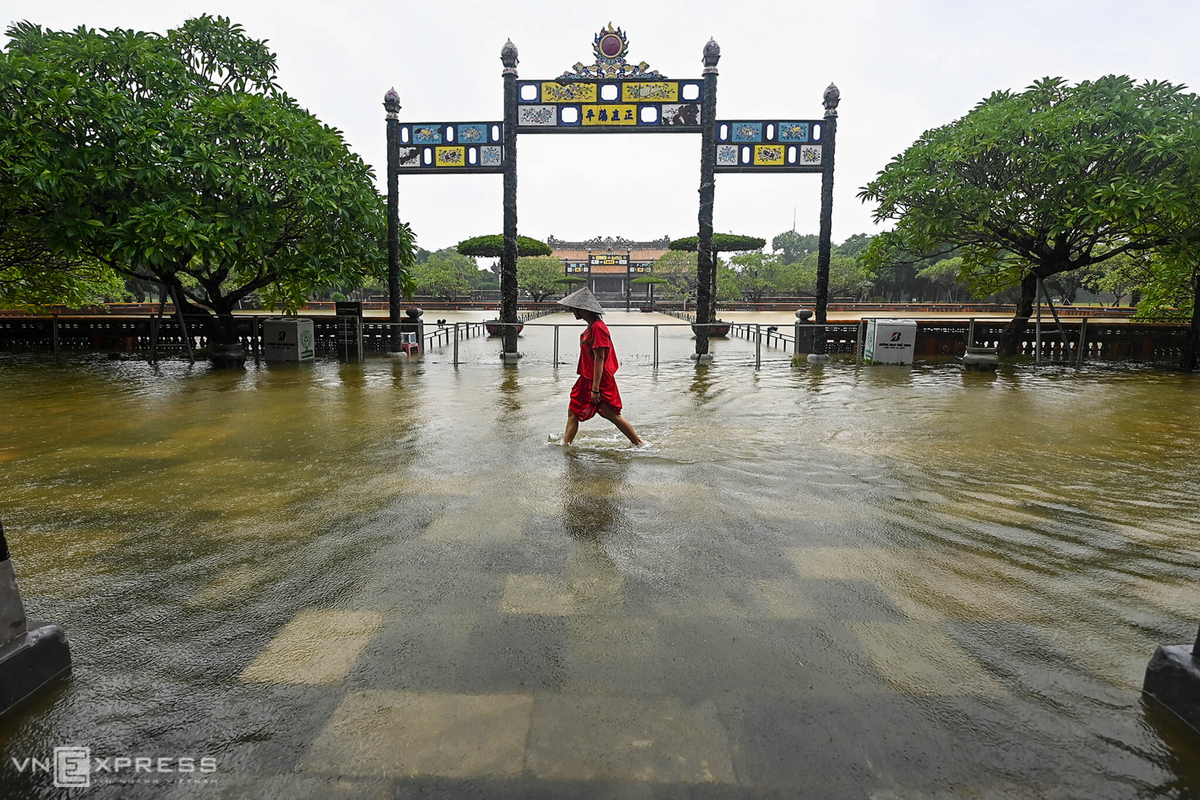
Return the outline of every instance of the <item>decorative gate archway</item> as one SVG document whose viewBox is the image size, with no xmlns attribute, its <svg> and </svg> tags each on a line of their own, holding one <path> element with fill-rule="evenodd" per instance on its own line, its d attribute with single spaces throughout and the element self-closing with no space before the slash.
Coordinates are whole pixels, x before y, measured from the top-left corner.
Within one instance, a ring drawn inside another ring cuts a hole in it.
<svg viewBox="0 0 1200 800">
<path fill-rule="evenodd" d="M 715 264 L 711 250 L 716 173 L 818 173 L 822 175 L 816 322 L 826 323 L 831 235 L 833 169 L 839 90 L 832 84 L 824 91 L 824 117 L 819 120 L 767 118 L 717 120 L 716 115 L 718 44 L 712 39 L 704 46 L 702 78 L 670 79 L 643 63 L 630 64 L 625 58 L 629 45 L 626 33 L 610 24 L 594 36 L 592 65 L 578 64 L 555 79 L 518 80 L 518 50 L 509 40 L 502 49 L 504 96 L 503 121 L 410 123 L 399 121 L 400 101 L 394 88 L 386 93 L 384 103 L 387 112 L 390 321 L 400 322 L 398 177 L 402 175 L 475 173 L 503 175 L 503 256 L 501 260 L 501 321 L 509 323 L 502 348 L 506 359 L 517 353 L 517 134 L 628 133 L 699 133 L 701 137 L 697 287 L 697 357 L 708 354 L 707 326 L 715 317 Z"/>
</svg>

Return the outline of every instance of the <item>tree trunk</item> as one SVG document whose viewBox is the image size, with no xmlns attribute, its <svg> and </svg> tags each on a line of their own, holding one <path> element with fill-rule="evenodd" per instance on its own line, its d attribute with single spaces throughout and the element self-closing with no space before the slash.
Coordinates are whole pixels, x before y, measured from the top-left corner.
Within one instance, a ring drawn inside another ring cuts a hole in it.
<svg viewBox="0 0 1200 800">
<path fill-rule="evenodd" d="M 233 313 L 233 304 L 229 302 L 212 303 L 216 317 L 211 317 L 209 348 L 209 358 L 215 368 L 243 368 L 246 360 L 245 351 L 238 339 L 235 319 Z"/>
<path fill-rule="evenodd" d="M 1005 356 L 1011 356 L 1016 355 L 1018 346 L 1027 327 L 1029 319 L 1032 314 L 1037 288 L 1037 276 L 1031 271 L 1023 279 L 1021 285 L 1021 295 L 1017 305 L 1016 315 L 1005 327 L 1002 332 L 999 343 L 999 354 Z"/>
<path fill-rule="evenodd" d="M 718 269 L 720 263 L 718 253 L 715 249 L 712 252 L 712 266 L 711 281 L 709 301 L 709 322 L 716 322 L 717 318 L 717 303 L 718 299 L 717 286 Z"/>
<path fill-rule="evenodd" d="M 1187 372 L 1193 372 L 1197 367 L 1197 361 L 1200 354 L 1200 267 L 1193 267 L 1193 309 L 1189 336 L 1184 347 L 1181 368 Z"/>
</svg>

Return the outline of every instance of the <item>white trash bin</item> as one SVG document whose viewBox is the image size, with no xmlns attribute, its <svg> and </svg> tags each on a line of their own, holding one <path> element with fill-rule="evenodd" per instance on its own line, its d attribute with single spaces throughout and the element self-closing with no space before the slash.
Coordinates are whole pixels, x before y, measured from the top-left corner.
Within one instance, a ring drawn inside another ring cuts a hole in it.
<svg viewBox="0 0 1200 800">
<path fill-rule="evenodd" d="M 314 331 L 312 319 L 279 317 L 263 320 L 263 331 L 265 360 L 269 362 L 296 362 L 314 359 Z"/>
<path fill-rule="evenodd" d="M 882 319 L 872 319 L 867 321 L 867 325 L 863 357 L 864 361 L 875 364 L 911 364 L 913 359 L 917 324 L 915 320 Z"/>
</svg>

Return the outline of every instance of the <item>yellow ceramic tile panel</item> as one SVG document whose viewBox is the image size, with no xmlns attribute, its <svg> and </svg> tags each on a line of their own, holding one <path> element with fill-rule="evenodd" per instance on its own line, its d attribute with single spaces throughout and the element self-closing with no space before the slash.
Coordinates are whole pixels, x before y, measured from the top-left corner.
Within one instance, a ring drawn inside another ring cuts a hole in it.
<svg viewBox="0 0 1200 800">
<path fill-rule="evenodd" d="M 439 147 L 435 148 L 435 165 L 439 167 L 456 167 L 465 165 L 465 147 Z"/>
<path fill-rule="evenodd" d="M 583 105 L 581 110 L 583 126 L 632 126 L 637 124 L 637 106 L 628 104 L 602 103 L 594 105 Z"/>
<path fill-rule="evenodd" d="M 627 103 L 634 102 L 678 102 L 678 82 L 629 82 L 622 84 L 622 101 Z"/>
<path fill-rule="evenodd" d="M 575 83 L 561 84 L 553 82 L 542 82 L 541 87 L 541 103 L 595 103 L 597 99 L 597 84 L 583 83 Z"/>
<path fill-rule="evenodd" d="M 754 154 L 754 165 L 782 165 L 785 163 L 784 158 L 784 146 L 772 144 L 770 145 L 755 145 Z"/>
</svg>

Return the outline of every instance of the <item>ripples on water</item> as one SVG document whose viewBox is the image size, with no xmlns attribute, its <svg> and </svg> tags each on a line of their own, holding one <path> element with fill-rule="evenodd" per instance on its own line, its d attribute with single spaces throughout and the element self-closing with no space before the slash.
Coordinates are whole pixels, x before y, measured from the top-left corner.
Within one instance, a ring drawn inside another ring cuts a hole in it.
<svg viewBox="0 0 1200 800">
<path fill-rule="evenodd" d="M 559 370 L 553 370 L 549 329 L 526 329 L 521 366 L 505 370 L 495 363 L 495 342 L 465 341 L 456 370 L 446 349 L 412 362 L 291 365 L 220 374 L 172 360 L 160 366 L 79 356 L 56 366 L 46 358 L 0 355 L 0 507 L 32 613 L 65 624 L 78 662 L 72 683 L 0 731 L 6 749 L 97 738 L 123 744 L 178 742 L 237 753 L 254 730 L 273 741 L 265 762 L 292 763 L 304 737 L 283 732 L 307 695 L 284 692 L 265 708 L 233 680 L 259 646 L 237 631 L 275 631 L 303 607 L 344 605 L 385 585 L 399 543 L 425 530 L 448 506 L 479 509 L 495 524 L 552 513 L 571 536 L 601 530 L 604 567 L 655 594 L 720 609 L 712 585 L 756 580 L 736 566 L 795 547 L 854 562 L 824 567 L 871 580 L 880 594 L 844 601 L 853 615 L 875 603 L 914 622 L 936 624 L 981 666 L 988 687 L 974 706 L 919 699 L 929 714 L 1000 748 L 1014 748 L 1013 725 L 1061 771 L 1061 785 L 1090 787 L 1083 795 L 1171 794 L 1197 788 L 1196 749 L 1138 697 L 1143 669 L 1156 643 L 1191 641 L 1198 618 L 1200 384 L 1194 377 L 1124 366 L 1006 367 L 997 375 L 961 374 L 952 364 L 857 368 L 848 363 L 794 368 L 775 350 L 755 373 L 751 343 L 715 342 L 716 364 L 699 369 L 685 358 L 692 344 L 684 329 L 660 329 L 660 369 L 653 369 L 649 330 L 614 328 L 626 415 L 650 445 L 635 451 L 602 419 L 584 423 L 575 446 L 560 447 L 578 329 L 562 328 Z M 730 531 L 720 562 L 698 568 L 686 540 L 701 527 Z M 1056 784 L 1022 757 L 981 756 L 1004 781 Z M 196 692 L 215 698 L 210 708 L 187 700 Z M 161 642 L 145 645 L 148 630 L 163 632 Z M 131 665 L 126 647 L 146 655 Z"/>
</svg>

